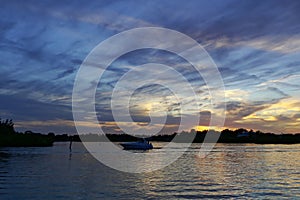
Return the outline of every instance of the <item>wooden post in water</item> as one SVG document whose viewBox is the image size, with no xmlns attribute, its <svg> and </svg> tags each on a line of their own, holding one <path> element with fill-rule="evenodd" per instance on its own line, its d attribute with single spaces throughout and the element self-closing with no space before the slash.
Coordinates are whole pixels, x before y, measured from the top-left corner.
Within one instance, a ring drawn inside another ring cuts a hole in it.
<svg viewBox="0 0 300 200">
<path fill-rule="evenodd" d="M 70 139 L 69 150 L 72 151 L 72 148 L 73 136 L 70 136 Z"/>
</svg>

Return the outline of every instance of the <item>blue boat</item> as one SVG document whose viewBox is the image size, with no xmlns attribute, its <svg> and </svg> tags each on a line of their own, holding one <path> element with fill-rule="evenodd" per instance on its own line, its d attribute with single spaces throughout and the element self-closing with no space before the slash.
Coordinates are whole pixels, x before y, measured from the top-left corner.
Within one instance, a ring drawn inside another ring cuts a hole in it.
<svg viewBox="0 0 300 200">
<path fill-rule="evenodd" d="M 153 149 L 153 145 L 148 141 L 144 139 L 140 140 L 142 141 L 135 142 L 131 142 L 121 143 L 120 144 L 124 149 L 125 150 L 146 150 Z"/>
</svg>

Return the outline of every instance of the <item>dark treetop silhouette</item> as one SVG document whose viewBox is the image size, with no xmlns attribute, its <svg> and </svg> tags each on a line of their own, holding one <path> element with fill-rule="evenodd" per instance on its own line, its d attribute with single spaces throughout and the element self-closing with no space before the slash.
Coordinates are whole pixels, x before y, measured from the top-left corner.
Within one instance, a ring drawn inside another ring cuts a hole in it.
<svg viewBox="0 0 300 200">
<path fill-rule="evenodd" d="M 153 141 L 170 142 L 176 135 L 177 137 L 176 142 L 186 142 L 186 138 L 188 138 L 192 135 L 189 134 L 194 134 L 194 143 L 203 143 L 206 134 L 218 134 L 220 135 L 218 143 L 247 143 L 270 144 L 291 144 L 300 143 L 300 134 L 284 134 L 264 133 L 260 131 L 253 132 L 253 130 L 247 131 L 246 129 L 240 128 L 241 129 L 232 130 L 226 129 L 220 132 L 214 131 L 207 132 L 207 130 L 201 131 L 196 131 L 176 133 L 171 134 L 155 135 L 147 138 L 148 141 Z M 89 142 L 106 141 L 104 135 L 92 134 L 81 135 L 80 138 L 78 135 L 70 136 L 66 134 L 58 135 L 53 134 L 55 133 L 50 133 L 46 135 L 38 133 L 34 133 L 31 131 L 27 131 L 24 133 L 19 133 L 14 130 L 14 124 L 12 120 L 0 120 L 0 147 L 23 147 L 46 146 L 52 146 L 55 141 L 71 141 L 78 142 L 85 141 Z M 125 134 L 106 134 L 106 137 L 113 142 L 136 141 L 140 139 L 137 137 Z"/>
<path fill-rule="evenodd" d="M 169 142 L 176 136 L 177 136 L 176 142 L 188 142 L 187 138 L 191 138 L 190 137 L 192 133 L 194 138 L 193 143 L 203 143 L 206 134 L 218 134 L 220 135 L 218 143 L 246 143 L 269 144 L 291 144 L 300 143 L 300 134 L 284 134 L 264 133 L 260 131 L 253 132 L 253 130 L 247 131 L 246 129 L 240 128 L 241 129 L 232 130 L 226 129 L 220 132 L 214 131 L 206 131 L 208 130 L 200 131 L 196 131 L 176 133 L 171 134 L 156 135 L 146 138 L 148 141 L 152 141 Z M 67 134 L 54 136 L 56 141 L 68 141 L 72 137 L 72 140 L 77 142 L 82 141 L 89 142 L 106 141 L 104 135 L 92 134 L 81 135 L 80 137 L 77 135 L 73 136 L 68 136 Z M 110 141 L 114 142 L 137 141 L 139 140 L 139 138 L 131 135 L 123 134 L 106 134 L 106 136 Z"/>
<path fill-rule="evenodd" d="M 25 133 L 19 133 L 14 130 L 14 124 L 12 121 L 7 119 L 2 121 L 0 118 L 0 147 L 25 147 L 46 146 L 52 146 L 54 141 L 54 135 L 51 134 L 45 135 L 38 133 L 34 133 L 30 131 L 26 131 Z"/>
</svg>

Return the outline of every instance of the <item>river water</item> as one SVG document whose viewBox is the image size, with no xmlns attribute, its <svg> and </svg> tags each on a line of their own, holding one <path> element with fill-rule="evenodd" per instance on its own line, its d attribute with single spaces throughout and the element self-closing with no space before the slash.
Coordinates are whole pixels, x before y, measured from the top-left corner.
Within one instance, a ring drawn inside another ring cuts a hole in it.
<svg viewBox="0 0 300 200">
<path fill-rule="evenodd" d="M 200 145 L 195 144 L 181 157 L 175 162 L 164 169 L 148 173 L 135 174 L 120 172 L 106 167 L 90 155 L 81 143 L 73 143 L 73 149 L 70 153 L 68 143 L 55 143 L 53 147 L 33 148 L 0 148 L 0 200 L 10 199 L 14 200 L 19 199 L 117 199 L 196 199 L 204 198 L 215 199 L 255 199 L 259 198 L 264 199 L 300 199 L 300 145 L 266 145 L 244 144 L 218 144 L 206 158 L 201 158 L 197 155 Z M 154 143 L 155 147 L 164 146 L 164 143 Z"/>
</svg>

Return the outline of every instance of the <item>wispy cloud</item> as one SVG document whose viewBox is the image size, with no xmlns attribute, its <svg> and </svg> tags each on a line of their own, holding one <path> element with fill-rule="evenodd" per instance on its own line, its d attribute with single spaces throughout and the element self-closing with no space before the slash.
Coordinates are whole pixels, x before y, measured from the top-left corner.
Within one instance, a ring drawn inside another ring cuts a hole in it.
<svg viewBox="0 0 300 200">
<path fill-rule="evenodd" d="M 254 1 L 244 2 L 234 0 L 225 2 L 220 0 L 209 1 L 189 1 L 184 3 L 180 1 L 149 1 L 145 2 L 129 1 L 105 1 L 85 3 L 78 0 L 67 3 L 48 1 L 28 1 L 22 4 L 18 1 L 2 2 L 0 10 L 0 66 L 1 70 L 0 89 L 1 117 L 13 117 L 22 126 L 41 127 L 37 129 L 46 132 L 51 127 L 61 127 L 57 130 L 63 131 L 63 122 L 69 127 L 72 127 L 71 97 L 73 84 L 77 70 L 86 56 L 98 43 L 115 34 L 131 28 L 150 26 L 159 26 L 174 29 L 190 36 L 201 43 L 210 54 L 218 66 L 226 88 L 226 102 L 218 102 L 219 106 L 227 104 L 227 126 L 236 128 L 242 126 L 273 131 L 274 128 L 287 127 L 287 131 L 299 132 L 299 119 L 298 114 L 300 81 L 300 38 L 299 33 L 300 3 L 296 1 Z M 111 65 L 98 86 L 96 95 L 99 118 L 107 123 L 113 121 L 110 104 L 112 91 L 120 77 L 127 72 L 149 62 L 165 64 L 172 67 L 185 76 L 199 96 L 199 110 L 190 109 L 186 115 L 202 112 L 202 126 L 208 123 L 209 116 L 218 116 L 217 110 L 210 110 L 208 106 L 211 98 L 202 77 L 196 74 L 192 67 L 181 58 L 168 52 L 147 49 L 134 52 L 122 56 Z M 179 111 L 179 106 L 167 89 L 154 84 L 144 86 L 138 89 L 130 105 L 132 117 L 141 123 L 150 121 L 147 105 L 155 103 L 157 109 L 166 109 L 171 117 L 170 126 L 176 124 Z M 178 88 L 182 94 L 186 94 L 186 89 L 176 80 L 168 79 L 169 83 Z M 193 102 L 188 95 L 185 100 L 192 105 Z M 148 71 L 163 75 L 164 71 Z M 154 78 L 145 74 L 145 79 Z M 117 126 L 111 129 L 117 131 Z M 143 38 L 136 38 L 137 42 Z M 89 63 L 96 66 L 98 63 Z"/>
</svg>

